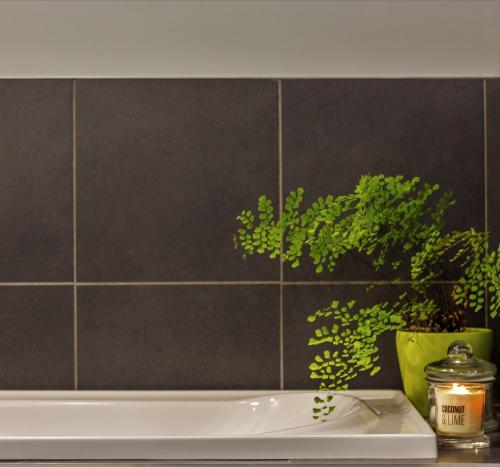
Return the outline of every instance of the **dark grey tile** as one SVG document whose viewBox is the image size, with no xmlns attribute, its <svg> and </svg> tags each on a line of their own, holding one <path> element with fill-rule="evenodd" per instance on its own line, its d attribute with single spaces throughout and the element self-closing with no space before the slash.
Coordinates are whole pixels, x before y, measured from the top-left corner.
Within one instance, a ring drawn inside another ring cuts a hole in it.
<svg viewBox="0 0 500 467">
<path fill-rule="evenodd" d="M 486 325 L 485 314 L 486 313 L 484 309 L 483 310 L 476 312 L 471 311 L 473 310 L 468 310 L 467 322 L 466 325 L 470 327 L 485 327 Z"/>
<path fill-rule="evenodd" d="M 488 318 L 488 327 L 492 329 L 493 333 L 493 353 L 492 360 L 497 366 L 500 370 L 500 316 L 493 318 Z M 497 400 L 500 400 L 500 383 L 497 375 L 497 381 L 495 384 L 495 392 L 497 396 Z"/>
<path fill-rule="evenodd" d="M 458 204 L 452 210 L 448 218 L 450 228 L 474 227 L 482 229 L 484 221 L 483 168 L 483 101 L 481 80 L 342 80 L 284 80 L 283 85 L 284 188 L 286 193 L 301 185 L 306 191 L 306 203 L 318 195 L 332 194 L 337 195 L 351 192 L 360 176 L 367 173 L 376 174 L 418 176 L 431 182 L 439 183 L 444 190 L 453 190 Z M 354 260 L 345 260 L 332 277 L 346 279 L 370 279 L 374 277 L 368 269 Z M 317 279 L 311 268 L 303 267 L 297 270 L 285 270 L 287 279 Z"/>
<path fill-rule="evenodd" d="M 71 287 L 50 286 L 46 287 L 36 286 L 0 287 L 0 389 L 71 389 L 73 385 L 73 295 Z"/>
<path fill-rule="evenodd" d="M 0 80 L 0 160 L 2 168 L 0 175 L 0 216 L 5 225 L 0 231 L 0 255 L 2 259 L 0 281 L 69 281 L 72 275 L 72 103 L 71 81 L 66 80 Z"/>
<path fill-rule="evenodd" d="M 487 168 L 488 184 L 488 227 L 491 233 L 491 240 L 494 245 L 500 244 L 500 192 L 499 188 L 500 184 L 500 78 L 493 80 L 487 80 L 487 124 L 488 164 Z"/>
<path fill-rule="evenodd" d="M 80 388 L 92 389 L 196 389 L 279 388 L 279 286 L 135 286 L 93 287 L 84 286 L 78 289 L 79 311 L 79 352 Z"/>
<path fill-rule="evenodd" d="M 307 317 L 320 309 L 327 307 L 333 300 L 348 301 L 355 299 L 362 305 L 380 302 L 387 299 L 393 300 L 397 292 L 389 290 L 386 286 L 376 288 L 368 292 L 366 286 L 360 285 L 337 285 L 333 286 L 317 285 L 309 285 L 291 286 L 287 285 L 284 289 L 284 359 L 285 389 L 318 388 L 318 380 L 311 380 L 309 366 L 315 355 L 328 348 L 323 346 L 308 346 L 308 339 L 313 336 L 318 323 L 308 323 Z M 379 340 L 382 370 L 375 376 L 360 374 L 350 385 L 350 389 L 365 388 L 401 388 L 401 383 L 396 353 L 393 333 L 388 333 Z"/>
<path fill-rule="evenodd" d="M 500 191 L 498 187 L 500 186 L 500 80 L 496 79 L 492 80 L 487 80 L 487 132 L 488 156 L 487 160 L 488 194 L 488 226 L 490 233 L 490 241 L 493 246 L 497 247 L 500 241 Z M 500 368 L 500 317 L 489 320 L 489 326 L 492 328 L 495 335 L 494 344 L 494 361 Z M 500 396 L 500 385 L 496 384 L 497 394 Z"/>
<path fill-rule="evenodd" d="M 488 319 L 488 327 L 492 329 L 494 338 L 493 339 L 493 356 L 492 361 L 496 364 L 499 369 L 500 367 L 500 316 L 496 316 L 498 317 Z M 497 395 L 500 401 L 500 384 L 498 381 L 495 386 Z"/>
<path fill-rule="evenodd" d="M 258 196 L 264 193 L 276 199 L 278 187 L 277 160 L 277 84 L 270 80 L 90 80 L 77 82 L 78 221 L 79 277 L 83 280 L 208 280 L 278 279 L 278 266 L 258 257 L 242 261 L 240 252 L 234 250 L 232 235 L 238 226 L 235 218 L 242 210 L 255 207 Z"/>
</svg>

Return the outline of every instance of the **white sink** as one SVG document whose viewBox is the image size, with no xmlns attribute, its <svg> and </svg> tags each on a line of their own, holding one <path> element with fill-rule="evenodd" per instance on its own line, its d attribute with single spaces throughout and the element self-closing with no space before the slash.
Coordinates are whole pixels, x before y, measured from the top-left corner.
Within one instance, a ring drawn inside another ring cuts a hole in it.
<svg viewBox="0 0 500 467">
<path fill-rule="evenodd" d="M 433 458 L 437 455 L 435 435 L 401 392 L 385 390 L 345 391 L 334 396 L 335 409 L 324 423 L 312 419 L 315 392 L 287 391 L 11 391 L 0 391 L 0 460 L 109 460 L 274 459 L 320 459 Z"/>
</svg>

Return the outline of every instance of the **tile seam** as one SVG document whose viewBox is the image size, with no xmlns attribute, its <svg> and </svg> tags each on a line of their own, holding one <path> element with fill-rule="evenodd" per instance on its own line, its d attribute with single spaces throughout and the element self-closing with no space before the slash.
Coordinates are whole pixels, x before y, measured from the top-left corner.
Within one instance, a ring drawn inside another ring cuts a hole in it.
<svg viewBox="0 0 500 467">
<path fill-rule="evenodd" d="M 484 166 L 483 168 L 484 172 L 484 229 L 487 233 L 489 229 L 488 202 L 488 135 L 487 126 L 488 122 L 487 115 L 487 84 L 486 80 L 483 80 L 483 124 L 484 128 L 483 135 L 483 144 L 484 148 L 483 152 Z"/>
<path fill-rule="evenodd" d="M 34 282 L 24 281 L 20 281 L 18 282 L 0 282 L 0 287 L 11 287 L 42 286 L 74 286 L 74 281 L 68 282 L 44 282 L 38 281 Z"/>
<path fill-rule="evenodd" d="M 488 127 L 487 129 L 488 122 L 487 113 L 488 109 L 487 102 L 487 80 L 483 78 L 483 148 L 484 192 L 484 230 L 487 235 L 489 230 L 488 187 Z M 487 288 L 485 288 L 484 296 L 486 305 L 484 312 L 484 322 L 486 328 L 489 324 L 489 319 L 487 306 L 489 297 Z"/>
<path fill-rule="evenodd" d="M 94 281 L 96 282 L 89 281 L 87 282 L 83 281 L 81 282 L 77 282 L 77 286 L 81 287 L 90 286 L 200 286 L 229 285 L 280 285 L 280 281 Z"/>
<path fill-rule="evenodd" d="M 279 285 L 288 286 L 331 285 L 372 285 L 370 284 L 383 285 L 387 283 L 385 281 L 367 280 L 358 280 L 310 281 L 276 281 L 271 280 L 267 281 L 91 281 L 47 282 L 30 282 L 26 281 L 10 282 L 0 282 L 0 287 L 27 287 L 32 286 L 36 287 L 53 286 L 75 286 L 79 287 L 96 286 L 196 286 L 204 286 L 219 285 L 223 286 L 240 285 Z M 449 281 L 431 281 L 431 283 L 439 284 L 441 283 L 454 284 L 458 282 L 451 280 Z M 408 285 L 412 283 L 411 281 L 398 281 L 397 284 Z"/>
<path fill-rule="evenodd" d="M 285 385 L 284 362 L 284 277 L 283 254 L 283 243 L 281 240 L 280 249 L 280 258 L 279 265 L 280 269 L 279 274 L 280 274 L 279 297 L 279 345 L 280 367 L 280 389 L 283 390 Z M 283 136 L 282 132 L 283 128 L 282 109 L 282 81 L 280 78 L 277 82 L 278 90 L 278 192 L 279 214 L 281 217 L 283 210 Z"/>
<path fill-rule="evenodd" d="M 76 139 L 76 81 L 74 78 L 72 81 L 72 165 L 73 187 L 72 199 L 73 209 L 73 367 L 74 365 L 73 376 L 74 390 L 78 390 L 78 315 L 77 292 L 77 201 L 77 173 L 76 166 L 77 162 Z"/>
</svg>

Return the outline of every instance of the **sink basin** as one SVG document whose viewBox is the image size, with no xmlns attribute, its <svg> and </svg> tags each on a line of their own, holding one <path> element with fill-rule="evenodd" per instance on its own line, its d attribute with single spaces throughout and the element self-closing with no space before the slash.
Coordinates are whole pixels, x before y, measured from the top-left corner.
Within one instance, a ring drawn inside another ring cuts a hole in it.
<svg viewBox="0 0 500 467">
<path fill-rule="evenodd" d="M 279 459 L 294 460 L 317 459 L 435 458 L 437 453 L 434 433 L 400 391 L 346 391 L 334 395 L 335 409 L 324 422 L 312 419 L 315 392 L 289 391 L 0 391 L 0 460 L 122 460 Z"/>
</svg>

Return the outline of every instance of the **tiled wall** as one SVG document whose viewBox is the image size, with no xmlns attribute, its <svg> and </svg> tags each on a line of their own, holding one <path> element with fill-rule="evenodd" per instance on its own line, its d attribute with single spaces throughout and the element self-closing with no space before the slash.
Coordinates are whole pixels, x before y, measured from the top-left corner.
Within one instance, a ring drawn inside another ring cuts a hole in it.
<svg viewBox="0 0 500 467">
<path fill-rule="evenodd" d="M 0 259 L 0 388 L 299 388 L 311 386 L 306 368 L 314 350 L 305 345 L 311 329 L 304 318 L 334 297 L 367 300 L 366 285 L 375 278 L 366 269 L 348 261 L 334 274 L 316 275 L 307 268 L 292 271 L 258 257 L 242 261 L 232 242 L 236 215 L 244 208 L 253 208 L 257 197 L 266 192 L 277 204 L 289 190 L 303 185 L 307 201 L 320 194 L 349 192 L 362 173 L 419 175 L 454 191 L 459 204 L 450 217 L 452 227 L 490 228 L 496 242 L 500 235 L 500 80 L 0 80 Z M 399 387 L 400 382 L 391 335 L 383 347 L 383 370 L 375 377 L 358 380 L 356 386 Z M 391 291 L 379 287 L 374 293 L 385 298 Z M 500 321 L 488 323 L 500 331 Z M 477 323 L 485 324 L 485 316 L 478 316 Z"/>
</svg>

